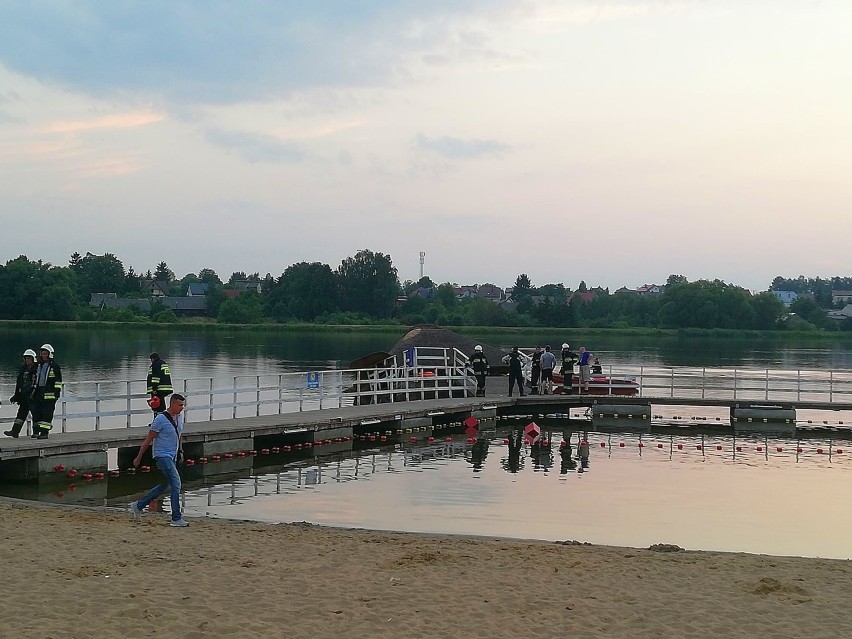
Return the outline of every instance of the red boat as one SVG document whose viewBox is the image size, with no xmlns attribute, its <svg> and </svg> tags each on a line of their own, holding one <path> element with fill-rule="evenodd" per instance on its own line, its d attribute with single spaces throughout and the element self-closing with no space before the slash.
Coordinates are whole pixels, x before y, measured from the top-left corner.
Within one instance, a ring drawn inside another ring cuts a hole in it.
<svg viewBox="0 0 852 639">
<path fill-rule="evenodd" d="M 588 386 L 588 394 L 595 395 L 613 395 L 634 396 L 638 394 L 640 389 L 639 384 L 634 377 L 629 376 L 621 377 L 613 377 L 601 374 L 592 374 Z M 554 383 L 554 394 L 564 394 L 564 382 L 562 374 L 555 371 L 552 378 Z M 579 376 L 576 374 L 572 376 L 572 392 L 576 395 L 579 391 Z"/>
</svg>

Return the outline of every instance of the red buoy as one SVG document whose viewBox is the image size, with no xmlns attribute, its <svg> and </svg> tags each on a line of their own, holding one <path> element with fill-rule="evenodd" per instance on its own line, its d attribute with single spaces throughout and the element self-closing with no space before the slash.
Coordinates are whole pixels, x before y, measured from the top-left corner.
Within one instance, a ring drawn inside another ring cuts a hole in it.
<svg viewBox="0 0 852 639">
<path fill-rule="evenodd" d="M 409 442 L 413 444 L 414 443 L 416 443 L 416 437 L 412 436 L 409 438 Z"/>
<path fill-rule="evenodd" d="M 72 469 L 67 472 L 67 477 L 70 478 L 74 478 L 77 476 L 78 472 L 76 469 Z"/>
<path fill-rule="evenodd" d="M 600 447 L 602 448 L 604 448 L 608 445 L 604 442 L 600 442 Z"/>
<path fill-rule="evenodd" d="M 250 450 L 248 454 L 252 456 L 256 456 L 258 454 L 256 450 Z"/>
<path fill-rule="evenodd" d="M 96 472 L 94 475 L 95 479 L 104 479 L 105 477 L 105 473 L 101 472 Z"/>
<path fill-rule="evenodd" d="M 429 436 L 427 439 L 427 442 L 431 443 L 435 441 L 435 438 L 433 436 Z"/>
<path fill-rule="evenodd" d="M 292 449 L 290 445 L 286 445 L 282 447 L 282 450 L 285 452 L 290 452 Z"/>
<path fill-rule="evenodd" d="M 619 445 L 620 449 L 621 448 L 625 447 L 625 443 L 624 442 L 620 442 Z"/>
<path fill-rule="evenodd" d="M 763 451 L 763 447 L 761 446 L 757 446 L 756 449 L 757 452 L 761 452 Z"/>
<path fill-rule="evenodd" d="M 382 435 L 380 438 L 380 441 L 385 442 L 387 441 L 387 437 L 386 435 Z"/>
<path fill-rule="evenodd" d="M 567 442 L 563 440 L 563 441 L 560 442 L 560 448 L 567 446 Z M 503 440 L 506 441 L 508 440 Z"/>
<path fill-rule="evenodd" d="M 682 450 L 683 448 L 683 444 L 678 444 L 677 447 L 678 450 Z"/>
<path fill-rule="evenodd" d="M 716 448 L 716 450 L 722 450 L 722 446 L 721 445 L 717 445 Z"/>
<path fill-rule="evenodd" d="M 208 463 L 208 461 L 207 457 L 201 457 L 197 460 L 200 464 L 204 464 Z"/>
<path fill-rule="evenodd" d="M 819 454 L 823 454 L 823 452 L 824 452 L 822 448 L 817 448 L 817 451 L 815 451 Z"/>
<path fill-rule="evenodd" d="M 85 472 L 82 476 L 82 479 L 86 481 L 91 481 L 93 478 L 92 474 L 86 473 Z"/>
<path fill-rule="evenodd" d="M 742 447 L 740 446 L 736 446 L 736 451 L 738 452 L 742 452 Z"/>
<path fill-rule="evenodd" d="M 445 440 L 446 443 L 452 443 L 452 437 L 446 437 Z"/>
<path fill-rule="evenodd" d="M 223 455 L 224 459 L 229 460 L 233 458 L 235 456 L 231 453 L 226 453 Z"/>
<path fill-rule="evenodd" d="M 65 468 L 62 464 L 59 464 L 54 467 L 54 471 L 57 472 L 62 472 L 66 469 Z"/>
<path fill-rule="evenodd" d="M 697 450 L 702 450 L 702 446 L 703 445 L 699 444 L 695 446 Z"/>
<path fill-rule="evenodd" d="M 270 450 L 267 448 L 263 448 L 260 452 L 261 455 L 266 455 L 270 454 Z"/>
<path fill-rule="evenodd" d="M 304 448 L 311 448 L 312 446 L 312 442 L 305 442 L 303 445 Z"/>
<path fill-rule="evenodd" d="M 836 449 L 836 453 L 838 454 L 842 454 L 843 453 L 843 449 Z"/>
<path fill-rule="evenodd" d="M 212 457 L 212 461 L 214 462 L 218 462 L 221 460 L 221 456 L 219 455 L 213 455 Z"/>
<path fill-rule="evenodd" d="M 644 447 L 644 443 L 640 442 L 639 441 L 638 446 L 639 448 L 643 448 Z"/>
<path fill-rule="evenodd" d="M 804 450 L 800 447 L 797 448 L 797 453 L 802 453 L 803 451 Z"/>
<path fill-rule="evenodd" d="M 144 473 L 150 472 L 151 469 L 150 466 L 142 466 L 140 470 Z"/>
<path fill-rule="evenodd" d="M 783 452 L 783 448 L 781 447 L 776 447 L 776 451 L 780 453 L 781 452 Z"/>
<path fill-rule="evenodd" d="M 503 439 L 503 443 L 504 445 L 508 445 L 510 443 L 509 439 Z"/>
<path fill-rule="evenodd" d="M 186 466 L 194 466 L 196 462 L 195 461 L 194 459 L 186 459 L 184 463 L 185 463 Z"/>
<path fill-rule="evenodd" d="M 662 443 L 658 443 L 657 446 L 657 448 L 661 449 L 663 448 L 663 444 Z"/>
<path fill-rule="evenodd" d="M 237 453 L 237 457 L 240 458 L 244 458 L 246 455 L 245 451 L 240 451 Z"/>
</svg>

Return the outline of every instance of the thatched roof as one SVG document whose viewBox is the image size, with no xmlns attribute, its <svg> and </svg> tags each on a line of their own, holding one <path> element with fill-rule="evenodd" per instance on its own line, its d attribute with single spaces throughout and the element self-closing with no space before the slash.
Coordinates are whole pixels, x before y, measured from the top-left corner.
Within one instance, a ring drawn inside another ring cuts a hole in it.
<svg viewBox="0 0 852 639">
<path fill-rule="evenodd" d="M 397 355 L 412 347 L 428 347 L 455 348 L 464 353 L 469 357 L 474 353 L 474 347 L 478 344 L 482 346 L 484 354 L 488 360 L 493 372 L 495 368 L 500 369 L 504 367 L 501 360 L 506 353 L 500 349 L 474 339 L 437 326 L 428 324 L 412 326 L 408 331 L 389 351 L 390 355 Z"/>
</svg>

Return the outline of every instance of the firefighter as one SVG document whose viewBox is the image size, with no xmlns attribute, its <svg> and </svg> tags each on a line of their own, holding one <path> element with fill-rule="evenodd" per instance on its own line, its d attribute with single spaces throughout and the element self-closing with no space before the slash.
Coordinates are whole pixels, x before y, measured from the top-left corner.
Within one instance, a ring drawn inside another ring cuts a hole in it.
<svg viewBox="0 0 852 639">
<path fill-rule="evenodd" d="M 35 377 L 32 398 L 30 406 L 33 422 L 33 433 L 31 437 L 39 439 L 47 439 L 51 429 L 56 403 L 61 393 L 62 385 L 62 375 L 60 367 L 53 359 L 55 352 L 53 347 L 49 344 L 43 344 L 39 350 L 39 360 Z"/>
<path fill-rule="evenodd" d="M 472 369 L 477 380 L 477 384 L 476 397 L 485 396 L 486 377 L 488 373 L 489 369 L 488 361 L 484 353 L 481 345 L 476 345 L 474 349 L 474 354 L 471 356 L 469 364 Z"/>
<path fill-rule="evenodd" d="M 561 373 L 563 377 L 563 394 L 572 394 L 573 390 L 573 382 L 574 366 L 579 360 L 579 356 L 570 350 L 569 344 L 564 343 L 561 350 L 562 364 Z"/>
<path fill-rule="evenodd" d="M 33 390 L 37 367 L 35 362 L 37 355 L 32 349 L 26 349 L 23 354 L 23 364 L 18 374 L 14 393 L 10 400 L 11 403 L 18 404 L 18 411 L 11 430 L 3 432 L 7 436 L 18 438 L 30 410 L 31 396 Z"/>
<path fill-rule="evenodd" d="M 530 383 L 531 387 L 530 394 L 538 394 L 539 390 L 539 384 L 541 369 L 540 362 L 542 354 L 542 350 L 540 346 L 536 346 L 533 355 L 532 353 L 531 374 L 531 378 Z"/>
<path fill-rule="evenodd" d="M 157 352 L 150 353 L 151 364 L 148 370 L 147 377 L 147 393 L 150 397 L 149 401 L 149 405 L 154 413 L 158 413 L 166 410 L 166 398 L 173 392 L 172 383 L 169 365 L 163 360 Z"/>
<path fill-rule="evenodd" d="M 512 397 L 515 384 L 517 381 L 520 395 L 523 398 L 524 393 L 523 363 L 518 347 L 513 347 L 512 352 L 504 357 L 502 361 L 509 366 L 509 389 L 508 396 Z"/>
</svg>

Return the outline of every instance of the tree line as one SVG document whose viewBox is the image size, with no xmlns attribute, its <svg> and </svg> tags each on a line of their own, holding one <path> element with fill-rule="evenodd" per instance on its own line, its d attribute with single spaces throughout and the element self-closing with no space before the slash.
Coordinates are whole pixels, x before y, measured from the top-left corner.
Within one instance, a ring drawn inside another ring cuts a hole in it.
<svg viewBox="0 0 852 639">
<path fill-rule="evenodd" d="M 207 283 L 207 317 L 221 323 L 312 322 L 321 324 L 430 323 L 451 326 L 587 327 L 714 328 L 745 329 L 852 330 L 852 317 L 839 321 L 827 318 L 834 289 L 852 290 L 852 278 L 774 278 L 769 291 L 758 293 L 718 280 L 687 281 L 682 275 L 670 275 L 663 294 L 641 296 L 628 293 L 611 293 L 605 288 L 589 289 L 582 280 L 575 291 L 558 282 L 535 286 L 525 273 L 517 277 L 510 300 L 497 301 L 475 296 L 459 300 L 454 283 L 435 284 L 429 277 L 401 283 L 390 256 L 366 249 L 344 259 L 336 268 L 320 262 L 301 262 L 289 266 L 277 277 L 236 271 L 225 281 L 210 267 L 178 278 L 164 260 L 143 274 L 125 266 L 114 254 L 73 253 L 67 266 L 56 266 L 21 255 L 0 266 L 0 319 L 88 320 L 173 322 L 184 321 L 152 297 L 148 313 L 134 307 L 119 309 L 90 307 L 91 293 L 114 293 L 126 299 L 151 297 L 141 284 L 152 279 L 166 283 L 169 295 L 184 296 L 190 283 Z M 243 281 L 260 282 L 260 294 L 250 291 L 235 296 L 224 293 Z M 787 309 L 771 291 L 792 290 L 801 296 Z"/>
</svg>

